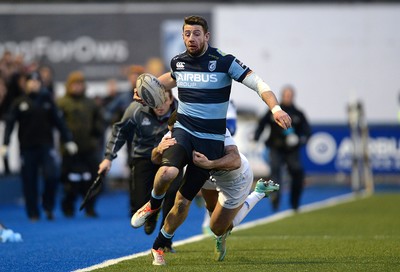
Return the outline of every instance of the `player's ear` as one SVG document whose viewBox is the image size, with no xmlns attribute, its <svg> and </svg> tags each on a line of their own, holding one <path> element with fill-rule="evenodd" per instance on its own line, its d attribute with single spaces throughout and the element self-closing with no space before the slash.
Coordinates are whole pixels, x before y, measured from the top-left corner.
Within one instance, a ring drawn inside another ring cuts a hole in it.
<svg viewBox="0 0 400 272">
<path fill-rule="evenodd" d="M 205 39 L 208 43 L 210 36 L 210 32 L 206 32 L 208 33 L 205 33 Z"/>
</svg>

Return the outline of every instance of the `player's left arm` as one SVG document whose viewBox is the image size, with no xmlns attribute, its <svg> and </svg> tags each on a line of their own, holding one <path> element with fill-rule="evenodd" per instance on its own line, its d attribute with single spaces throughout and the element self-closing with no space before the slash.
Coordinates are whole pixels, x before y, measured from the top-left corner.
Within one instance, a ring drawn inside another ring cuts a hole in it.
<svg viewBox="0 0 400 272">
<path fill-rule="evenodd" d="M 210 160 L 203 154 L 197 151 L 193 151 L 193 161 L 195 165 L 204 169 L 211 170 L 211 169 L 229 171 L 237 169 L 241 166 L 241 160 L 239 152 L 237 146 L 233 145 L 228 145 L 230 146 L 225 146 L 225 155 L 218 159 L 214 160 Z"/>
<path fill-rule="evenodd" d="M 272 91 L 268 84 L 265 83 L 260 77 L 250 70 L 245 77 L 242 82 L 244 85 L 257 92 L 262 99 L 268 106 L 271 110 L 275 120 L 282 128 L 286 129 L 291 127 L 291 118 L 286 112 L 282 110 L 275 95 Z"/>
</svg>

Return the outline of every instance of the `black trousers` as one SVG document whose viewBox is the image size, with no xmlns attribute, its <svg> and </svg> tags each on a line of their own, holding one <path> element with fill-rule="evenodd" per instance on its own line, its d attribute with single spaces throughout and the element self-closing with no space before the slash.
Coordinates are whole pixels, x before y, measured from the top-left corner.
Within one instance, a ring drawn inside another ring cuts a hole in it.
<svg viewBox="0 0 400 272">
<path fill-rule="evenodd" d="M 61 205 L 63 212 L 68 215 L 73 215 L 75 211 L 75 203 L 79 196 L 84 197 L 86 194 L 93 181 L 97 175 L 99 160 L 99 155 L 95 152 L 88 152 L 86 153 L 79 153 L 73 156 L 67 155 L 63 155 L 62 166 L 63 197 Z M 87 204 L 84 209 L 88 212 L 94 212 L 94 208 L 97 197 L 93 197 Z"/>
<path fill-rule="evenodd" d="M 60 175 L 59 157 L 54 148 L 50 146 L 41 146 L 43 147 L 38 147 L 21 150 L 21 174 L 23 185 L 23 193 L 25 201 L 26 210 L 28 217 L 40 217 L 39 202 L 41 200 L 44 210 L 51 212 L 54 208 L 55 204 L 56 193 L 59 181 Z M 41 176 L 43 181 L 43 191 L 41 199 L 39 197 L 39 176 Z"/>
<path fill-rule="evenodd" d="M 286 165 L 291 178 L 290 189 L 290 204 L 293 209 L 297 209 L 300 204 L 301 195 L 303 190 L 304 184 L 304 172 L 300 156 L 300 149 L 298 148 L 290 150 L 285 150 L 273 148 L 270 148 L 270 157 L 271 175 L 271 179 L 276 182 L 281 183 L 282 181 L 282 168 Z M 278 191 L 276 197 L 277 195 L 277 201 L 279 204 L 280 196 L 280 191 Z"/>
<path fill-rule="evenodd" d="M 136 158 L 132 160 L 132 165 L 131 178 L 129 186 L 130 194 L 130 202 L 131 214 L 133 214 L 139 209 L 147 202 L 149 201 L 151 196 L 151 192 L 153 188 L 153 184 L 156 173 L 160 166 L 156 165 L 151 162 L 150 158 Z M 176 194 L 181 184 L 182 178 L 182 172 L 177 177 L 171 184 L 166 194 L 163 205 L 162 212 L 162 226 L 166 216 L 173 206 Z"/>
</svg>

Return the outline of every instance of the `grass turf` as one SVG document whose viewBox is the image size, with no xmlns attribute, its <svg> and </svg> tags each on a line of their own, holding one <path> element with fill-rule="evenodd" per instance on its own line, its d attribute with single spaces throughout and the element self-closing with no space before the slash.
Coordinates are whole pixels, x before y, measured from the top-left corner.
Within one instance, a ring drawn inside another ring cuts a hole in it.
<svg viewBox="0 0 400 272">
<path fill-rule="evenodd" d="M 214 240 L 210 238 L 195 243 L 179 246 L 176 254 L 166 254 L 167 267 L 155 267 L 151 265 L 151 257 L 147 256 L 125 261 L 96 271 L 182 271 L 189 272 L 198 271 L 215 272 L 226 271 L 251 272 L 265 271 L 400 271 L 400 217 L 399 212 L 400 194 L 380 194 L 367 198 L 361 198 L 355 201 L 307 213 L 300 213 L 276 222 L 258 226 L 250 229 L 234 232 L 227 240 L 228 252 L 223 262 L 214 262 L 213 257 Z"/>
</svg>

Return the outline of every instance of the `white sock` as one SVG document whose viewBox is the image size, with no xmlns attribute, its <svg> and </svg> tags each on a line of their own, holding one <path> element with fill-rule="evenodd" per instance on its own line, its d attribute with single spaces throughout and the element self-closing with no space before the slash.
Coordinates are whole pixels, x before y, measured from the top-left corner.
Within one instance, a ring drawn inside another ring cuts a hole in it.
<svg viewBox="0 0 400 272">
<path fill-rule="evenodd" d="M 237 214 L 233 220 L 232 224 L 233 226 L 234 227 L 240 224 L 242 221 L 253 208 L 259 201 L 265 197 L 265 195 L 264 193 L 260 193 L 253 191 L 246 199 L 242 207 Z"/>
</svg>

